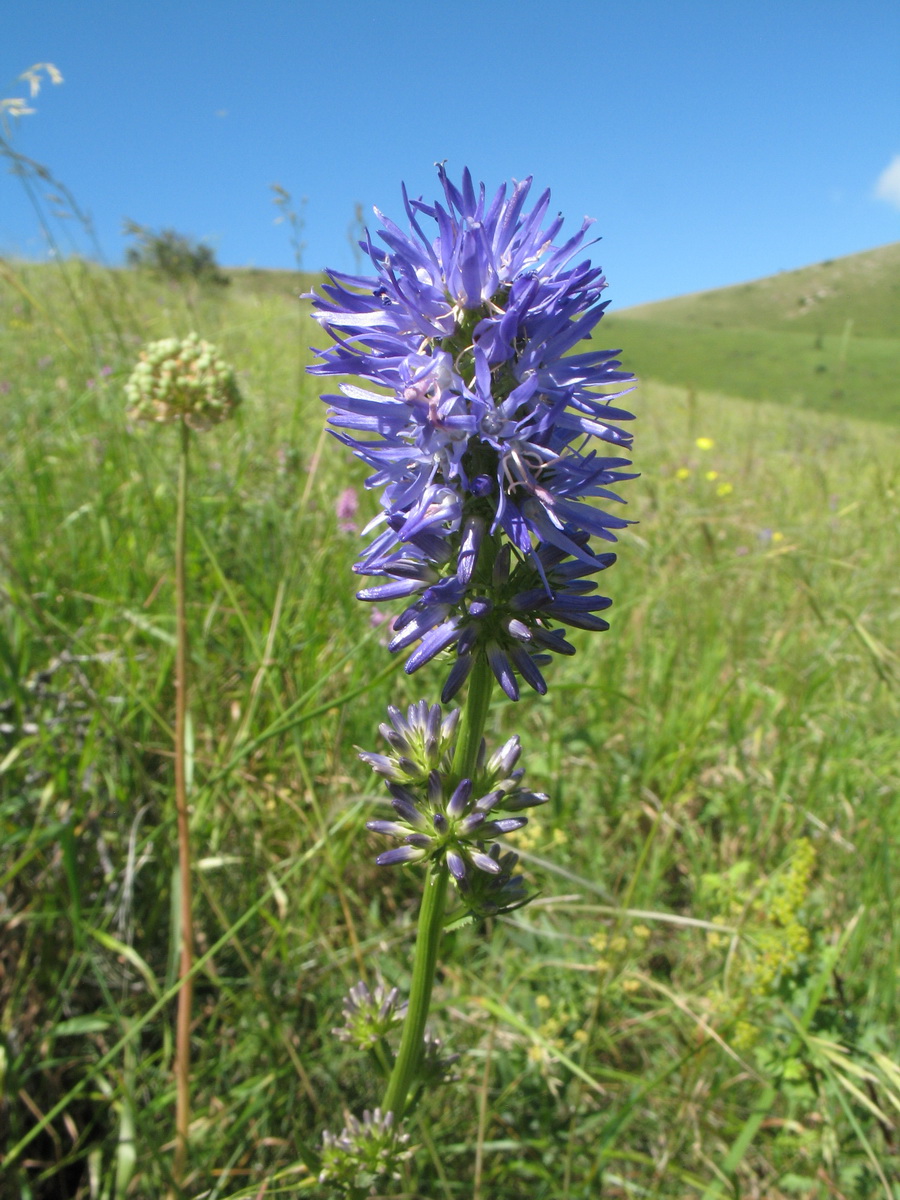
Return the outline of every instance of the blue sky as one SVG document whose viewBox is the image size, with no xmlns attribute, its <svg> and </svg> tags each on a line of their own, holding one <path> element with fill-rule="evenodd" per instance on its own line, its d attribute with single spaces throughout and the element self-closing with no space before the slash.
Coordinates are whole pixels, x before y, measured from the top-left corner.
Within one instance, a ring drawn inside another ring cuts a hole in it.
<svg viewBox="0 0 900 1200">
<path fill-rule="evenodd" d="M 25 94 L 15 76 L 35 62 L 51 61 L 65 76 L 62 86 L 45 86 L 12 131 L 15 148 L 49 166 L 92 216 L 109 261 L 122 261 L 122 218 L 208 238 L 224 265 L 291 266 L 292 252 L 285 225 L 276 225 L 270 185 L 277 182 L 305 204 L 305 267 L 354 267 L 348 235 L 356 202 L 401 218 L 400 181 L 431 200 L 437 195 L 433 162 L 444 158 L 457 176 L 465 164 L 492 189 L 503 180 L 532 174 L 573 228 L 589 213 L 602 240 L 590 253 L 606 270 L 614 308 L 735 282 L 900 240 L 900 7 L 896 0 L 605 0 L 447 0 L 152 0 L 28 0 L 6 16 L 0 48 L 0 97 Z M 0 251 L 40 257 L 47 251 L 17 180 L 0 172 Z"/>
</svg>

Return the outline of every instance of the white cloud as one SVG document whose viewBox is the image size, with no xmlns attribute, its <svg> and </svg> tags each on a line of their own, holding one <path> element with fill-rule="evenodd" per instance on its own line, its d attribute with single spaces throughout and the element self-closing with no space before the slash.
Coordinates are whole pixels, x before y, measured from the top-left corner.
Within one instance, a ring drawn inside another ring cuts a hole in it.
<svg viewBox="0 0 900 1200">
<path fill-rule="evenodd" d="M 881 174 L 876 182 L 874 195 L 877 199 L 881 199 L 900 210 L 900 154 L 897 154 L 891 161 Z"/>
</svg>

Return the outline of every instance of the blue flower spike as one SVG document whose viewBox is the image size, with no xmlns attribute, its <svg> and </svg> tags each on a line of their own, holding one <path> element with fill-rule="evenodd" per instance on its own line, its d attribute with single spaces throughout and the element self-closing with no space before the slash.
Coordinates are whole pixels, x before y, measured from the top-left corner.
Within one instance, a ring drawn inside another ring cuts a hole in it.
<svg viewBox="0 0 900 1200">
<path fill-rule="evenodd" d="M 360 243 L 375 272 L 368 277 L 331 273 L 315 303 L 315 317 L 334 344 L 320 352 L 313 374 L 355 376 L 361 383 L 341 383 L 339 393 L 325 395 L 333 434 L 372 470 L 366 486 L 380 491 L 382 511 L 365 532 L 374 535 L 353 569 L 377 581 L 359 590 L 360 599 L 380 603 L 403 598 L 408 605 L 395 621 L 391 651 L 411 650 L 405 668 L 411 673 L 447 650 L 453 657 L 441 696 L 445 704 L 462 688 L 478 655 L 485 656 L 506 696 L 518 700 L 521 680 L 541 695 L 548 689 L 542 670 L 555 654 L 575 653 L 561 626 L 597 631 L 609 628 L 599 613 L 609 606 L 592 577 L 615 562 L 615 554 L 595 552 L 590 539 L 612 542 L 629 521 L 609 509 L 622 502 L 615 488 L 635 475 L 626 471 L 631 437 L 618 426 L 633 417 L 617 403 L 634 383 L 615 350 L 584 348 L 605 309 L 603 272 L 580 257 L 591 221 L 566 240 L 559 239 L 562 217 L 548 218 L 549 191 L 528 208 L 531 179 L 501 187 L 491 198 L 466 170 L 458 187 L 440 164 L 437 171 L 444 198 L 431 204 L 403 193 L 407 230 L 377 212 L 382 229 Z"/>
<path fill-rule="evenodd" d="M 490 194 L 465 171 L 458 186 L 438 164 L 441 198 L 431 203 L 404 193 L 405 228 L 375 210 L 381 227 L 359 242 L 372 267 L 369 275 L 330 274 L 314 302 L 314 316 L 332 344 L 321 350 L 312 374 L 341 377 L 337 391 L 324 395 L 332 434 L 369 468 L 366 486 L 380 494 L 380 511 L 362 533 L 368 541 L 353 569 L 366 580 L 357 597 L 379 604 L 402 601 L 388 648 L 405 653 L 407 674 L 438 658 L 445 668 L 440 704 L 392 708 L 380 729 L 387 751 L 359 755 L 387 783 L 391 813 L 367 821 L 368 830 L 394 843 L 375 858 L 378 865 L 425 866 L 408 1002 L 381 1109 L 349 1121 L 341 1135 L 323 1134 L 321 1180 L 371 1181 L 403 1153 L 395 1122 L 410 1114 L 417 1084 L 446 1077 L 446 1064 L 425 1030 L 452 884 L 463 908 L 451 924 L 508 913 L 530 901 L 516 854 L 500 841 L 528 823 L 524 813 L 549 799 L 524 787 L 518 735 L 489 755 L 483 738 L 495 680 L 508 699 L 518 701 L 523 683 L 541 695 L 547 692 L 546 669 L 555 656 L 576 654 L 568 630 L 604 631 L 610 598 L 599 594 L 598 576 L 617 560 L 608 547 L 630 522 L 617 511 L 619 485 L 631 479 L 630 436 L 621 426 L 634 418 L 619 404 L 635 383 L 613 350 L 595 348 L 592 335 L 606 308 L 604 275 L 583 255 L 591 220 L 565 238 L 562 217 L 550 215 L 549 191 L 532 198 L 530 177 Z M 359 986 L 346 1003 L 343 1037 L 382 1038 L 399 1013 L 396 995 Z M 463 710 L 443 710 L 465 685 Z"/>
</svg>

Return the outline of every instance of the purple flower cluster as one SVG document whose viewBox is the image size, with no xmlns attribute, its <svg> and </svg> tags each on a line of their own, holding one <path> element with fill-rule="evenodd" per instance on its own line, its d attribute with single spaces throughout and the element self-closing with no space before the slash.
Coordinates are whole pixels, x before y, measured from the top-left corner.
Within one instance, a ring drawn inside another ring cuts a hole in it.
<svg viewBox="0 0 900 1200">
<path fill-rule="evenodd" d="M 460 710 L 444 714 L 440 706 L 420 702 L 403 713 L 392 705 L 388 710 L 389 721 L 379 728 L 388 745 L 388 754 L 361 752 L 359 757 L 385 779 L 391 796 L 392 819 L 370 819 L 365 827 L 372 832 L 399 840 L 400 844 L 380 854 L 375 861 L 380 865 L 445 861 L 466 906 L 477 916 L 494 915 L 529 902 L 521 875 L 513 875 L 518 857 L 510 851 L 502 852 L 496 839 L 522 828 L 529 820 L 520 813 L 548 802 L 548 797 L 523 786 L 524 769 L 518 766 L 522 746 L 516 734 L 488 758 L 485 740 L 481 740 L 470 777 L 456 782 L 451 767 Z"/>
<path fill-rule="evenodd" d="M 460 188 L 438 167 L 445 203 L 410 199 L 404 190 L 407 232 L 380 214 L 379 247 L 368 236 L 361 245 L 374 265 L 374 278 L 331 273 L 314 315 L 334 341 L 311 371 L 321 375 L 354 376 L 373 387 L 342 383 L 339 394 L 324 396 L 335 435 L 374 470 L 366 486 L 382 489 L 382 513 L 364 532 L 376 532 L 354 569 L 383 581 L 358 593 L 368 601 L 405 598 L 411 602 L 394 624 L 393 651 L 417 645 L 406 664 L 410 673 L 445 649 L 456 647 L 457 659 L 443 692 L 445 702 L 460 688 L 477 654 L 485 654 L 507 695 L 519 698 L 518 675 L 539 691 L 547 690 L 540 669 L 549 652 L 574 652 L 553 620 L 588 630 L 608 627 L 595 613 L 609 606 L 590 577 L 614 562 L 614 555 L 593 553 L 590 537 L 615 541 L 614 531 L 629 523 L 593 502 L 621 502 L 611 487 L 628 478 L 629 459 L 588 448 L 594 438 L 617 451 L 630 446 L 631 437 L 614 424 L 633 415 L 612 405 L 633 377 L 619 369 L 618 351 L 595 349 L 570 354 L 602 317 L 605 278 L 588 260 L 575 262 L 591 221 L 558 245 L 562 217 L 548 218 L 549 191 L 527 209 L 531 179 L 500 188 L 490 200 L 465 170 Z"/>
</svg>

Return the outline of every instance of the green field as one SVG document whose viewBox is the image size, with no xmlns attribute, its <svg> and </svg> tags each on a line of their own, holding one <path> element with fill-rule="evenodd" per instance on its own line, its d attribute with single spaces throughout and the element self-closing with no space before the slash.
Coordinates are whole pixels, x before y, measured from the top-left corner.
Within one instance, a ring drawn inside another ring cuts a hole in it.
<svg viewBox="0 0 900 1200">
<path fill-rule="evenodd" d="M 431 1023 L 459 1059 L 456 1081 L 426 1095 L 413 1123 L 414 1154 L 392 1194 L 421 1200 L 622 1197 L 900 1197 L 900 1068 L 898 1064 L 900 681 L 897 527 L 900 514 L 900 440 L 889 401 L 892 351 L 900 334 L 862 286 L 854 309 L 826 308 L 830 324 L 754 325 L 765 305 L 728 296 L 720 331 L 696 319 L 701 297 L 609 318 L 607 336 L 648 379 L 634 396 L 637 480 L 628 486 L 630 527 L 605 582 L 615 601 L 608 634 L 575 636 L 579 654 L 550 668 L 548 694 L 493 708 L 490 740 L 521 733 L 529 782 L 552 797 L 535 821 L 515 837 L 541 898 L 529 908 L 446 937 Z M 122 389 L 142 341 L 197 329 L 234 362 L 246 400 L 235 421 L 195 439 L 188 609 L 192 647 L 191 793 L 199 970 L 192 1037 L 194 1106 L 187 1197 L 327 1196 L 303 1164 L 305 1148 L 381 1097 L 373 1067 L 332 1037 L 344 992 L 363 974 L 407 987 L 420 882 L 414 873 L 375 868 L 376 841 L 362 826 L 382 801 L 354 748 L 376 749 L 384 705 L 437 697 L 443 666 L 406 677 L 354 593 L 358 536 L 339 528 L 334 503 L 347 486 L 360 489 L 359 527 L 376 510 L 359 465 L 322 432 L 324 409 L 304 368 L 321 337 L 295 295 L 310 282 L 288 274 L 246 273 L 211 295 L 71 262 L 58 267 L 0 264 L 0 597 L 0 916 L 1 1196 L 159 1199 L 170 1187 L 177 855 L 172 794 L 174 431 L 128 425 Z"/>
<path fill-rule="evenodd" d="M 626 348 L 628 365 L 643 377 L 699 390 L 715 390 L 738 396 L 900 424 L 900 243 L 732 287 L 677 298 L 610 314 L 605 323 L 606 336 Z"/>
</svg>

